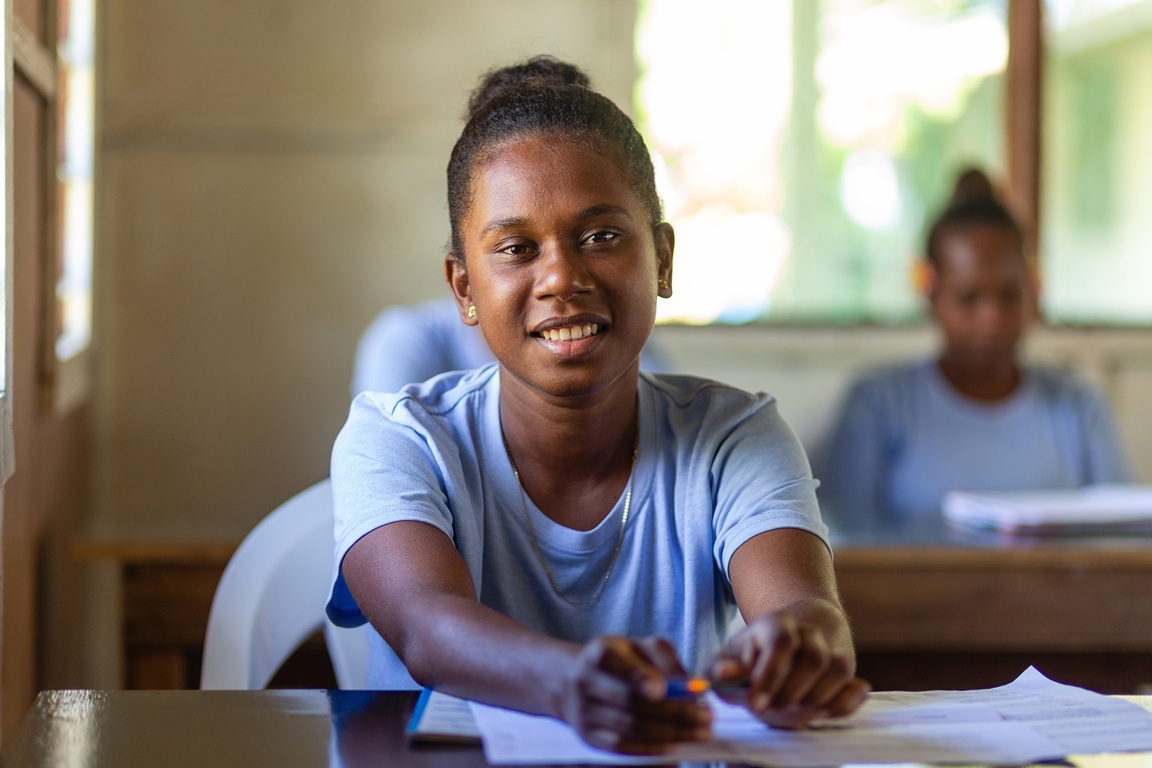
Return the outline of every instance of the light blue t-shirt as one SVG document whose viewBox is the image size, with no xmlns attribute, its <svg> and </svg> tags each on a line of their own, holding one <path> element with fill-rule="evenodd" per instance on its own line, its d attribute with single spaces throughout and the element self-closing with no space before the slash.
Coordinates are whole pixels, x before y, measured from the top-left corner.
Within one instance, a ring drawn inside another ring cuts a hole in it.
<svg viewBox="0 0 1152 768">
<path fill-rule="evenodd" d="M 1065 373 L 1045 368 L 1025 368 L 1019 388 L 1007 399 L 994 403 L 979 402 L 957 392 L 945 379 L 934 361 L 924 361 L 871 374 L 855 384 L 849 391 L 825 457 L 819 463 L 820 501 L 833 527 L 849 530 L 877 525 L 914 525 L 930 518 L 939 520 L 942 498 L 949 490 L 1024 490 L 1079 487 L 1087 484 L 1130 481 L 1130 473 L 1105 401 L 1099 394 Z"/>
<path fill-rule="evenodd" d="M 360 537 L 390 521 L 424 521 L 451 537 L 469 569 L 480 602 L 550 636 L 581 643 L 603 633 L 668 637 L 690 669 L 699 670 L 720 647 L 736 609 L 726 571 L 733 551 L 756 534 L 779 528 L 801 528 L 827 541 L 827 531 L 819 516 L 810 468 L 796 436 L 779 415 L 773 399 L 697 378 L 641 373 L 638 391 L 640 440 L 633 473 L 631 510 L 613 570 L 600 597 L 590 605 L 574 606 L 556 595 L 540 562 L 541 553 L 560 592 L 576 601 L 594 593 L 610 565 L 619 535 L 625 492 L 599 526 L 585 533 L 556 524 L 524 496 L 539 545 L 539 555 L 530 538 L 521 494 L 504 446 L 499 421 L 499 367 L 492 365 L 472 372 L 445 374 L 396 394 L 365 393 L 354 400 L 349 419 L 337 439 L 332 458 L 337 564 Z M 337 625 L 354 626 L 365 621 L 337 568 L 327 612 Z M 376 686 L 394 685 L 394 657 L 373 632 L 376 645 L 369 681 Z"/>
<path fill-rule="evenodd" d="M 479 327 L 467 325 L 461 322 L 456 304 L 452 296 L 415 304 L 389 307 L 378 314 L 362 335 L 358 344 L 351 387 L 353 396 L 365 391 L 396 392 L 409 383 L 421 382 L 443 372 L 476 368 L 496 362 Z M 658 342 L 651 338 L 641 352 L 641 369 L 648 371 L 668 371 L 669 365 L 659 350 Z"/>
</svg>

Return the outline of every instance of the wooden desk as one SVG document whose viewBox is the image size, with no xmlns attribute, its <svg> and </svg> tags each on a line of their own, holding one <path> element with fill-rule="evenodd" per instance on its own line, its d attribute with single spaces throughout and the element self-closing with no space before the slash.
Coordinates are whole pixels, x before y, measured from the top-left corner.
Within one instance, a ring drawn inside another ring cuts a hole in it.
<svg viewBox="0 0 1152 768">
<path fill-rule="evenodd" d="M 70 555 L 80 560 L 108 560 L 116 563 L 120 573 L 120 604 L 122 656 L 124 672 L 123 687 L 136 690 L 198 689 L 203 648 L 211 604 L 219 580 L 239 541 L 171 541 L 85 540 L 73 542 Z M 335 687 L 336 681 L 321 633 L 315 634 L 274 676 L 268 687 Z"/>
<path fill-rule="evenodd" d="M 1152 683 L 1152 538 L 1013 540 L 992 535 L 939 530 L 915 536 L 878 535 L 847 537 L 836 545 L 835 566 L 842 598 L 853 625 L 862 673 L 883 689 L 976 688 L 1006 683 L 1031 663 L 1054 679 L 1106 693 L 1136 693 L 1140 685 Z"/>
<path fill-rule="evenodd" d="M 211 602 L 222 573 L 238 542 L 163 542 L 90 540 L 73 542 L 71 556 L 85 560 L 110 560 L 117 563 L 120 573 L 121 603 L 120 607 L 125 687 L 133 689 L 173 689 L 198 688 L 203 645 Z"/>
<path fill-rule="evenodd" d="M 415 702 L 415 693 L 335 691 L 307 691 L 49 691 L 41 693 L 19 729 L 10 737 L 0 755 L 3 768 L 53 768 L 60 766 L 135 768 L 205 768 L 250 768 L 255 765 L 310 768 L 319 766 L 413 768 L 477 768 L 487 765 L 479 746 L 409 747 L 402 732 Z M 1152 753 L 1074 757 L 1071 762 L 1078 768 L 1133 768 L 1152 760 Z M 1152 696 L 1137 702 L 1152 710 Z"/>
</svg>

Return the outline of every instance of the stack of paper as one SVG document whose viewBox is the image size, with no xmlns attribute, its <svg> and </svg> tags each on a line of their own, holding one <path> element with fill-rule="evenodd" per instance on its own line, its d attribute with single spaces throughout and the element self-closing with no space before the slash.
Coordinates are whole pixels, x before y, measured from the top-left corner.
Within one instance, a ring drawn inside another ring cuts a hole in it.
<svg viewBox="0 0 1152 768">
<path fill-rule="evenodd" d="M 756 765 L 809 767 L 864 763 L 1022 764 L 1086 753 L 1152 750 L 1152 714 L 1133 703 L 1050 681 L 1032 668 L 1010 685 L 988 690 L 905 693 L 873 693 L 855 716 L 795 731 L 772 729 L 755 719 L 746 709 L 710 698 L 714 714 L 714 741 L 681 746 L 660 757 L 632 758 L 595 749 L 583 742 L 571 727 L 560 721 L 473 703 L 471 707 L 482 736 L 486 760 L 493 765 L 625 764 L 727 761 Z"/>
<path fill-rule="evenodd" d="M 946 495 L 943 504 L 944 515 L 950 521 L 964 526 L 1030 534 L 1106 532 L 1152 532 L 1152 486 L 1124 485 L 1099 485 L 1073 489 L 1006 492 L 952 492 Z"/>
</svg>

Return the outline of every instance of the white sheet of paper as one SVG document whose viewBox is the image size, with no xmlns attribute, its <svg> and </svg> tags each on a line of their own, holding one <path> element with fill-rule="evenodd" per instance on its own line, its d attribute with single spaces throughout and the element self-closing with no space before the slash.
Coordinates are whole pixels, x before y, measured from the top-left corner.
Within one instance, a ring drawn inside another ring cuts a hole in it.
<svg viewBox="0 0 1152 768">
<path fill-rule="evenodd" d="M 1133 704 L 1050 681 L 1031 668 L 1011 684 L 988 690 L 873 694 L 854 717 L 799 731 L 769 729 L 743 709 L 712 698 L 715 740 L 705 744 L 683 745 L 657 762 L 704 762 L 723 761 L 804 768 L 847 763 L 949 763 L 1018 764 L 1082 753 L 1152 749 L 1152 714 Z M 588 747 L 565 722 L 472 703 L 473 715 L 482 734 L 486 758 L 492 764 L 618 764 L 653 763 L 653 758 L 630 758 Z"/>
</svg>

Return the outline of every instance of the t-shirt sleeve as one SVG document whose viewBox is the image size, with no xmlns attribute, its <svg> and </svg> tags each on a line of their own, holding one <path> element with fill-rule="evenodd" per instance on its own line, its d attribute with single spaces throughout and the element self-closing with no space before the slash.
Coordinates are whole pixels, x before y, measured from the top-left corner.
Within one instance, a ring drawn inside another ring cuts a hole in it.
<svg viewBox="0 0 1152 768">
<path fill-rule="evenodd" d="M 850 389 L 841 408 L 820 467 L 820 489 L 818 493 L 823 508 L 834 528 L 849 530 L 867 527 L 881 515 L 885 479 L 890 474 L 885 454 L 884 419 L 878 398 L 867 383 L 858 383 Z"/>
<path fill-rule="evenodd" d="M 364 623 L 365 618 L 349 592 L 341 572 L 342 560 L 352 546 L 367 533 L 391 522 L 404 521 L 425 522 L 453 538 L 453 522 L 436 456 L 427 437 L 429 426 L 419 424 L 419 416 L 402 407 L 406 395 L 379 395 L 366 392 L 354 400 L 349 417 L 334 445 L 331 464 L 335 526 L 335 552 L 333 586 L 327 608 L 329 617 L 339 626 L 356 626 Z"/>
<path fill-rule="evenodd" d="M 815 484 L 806 455 L 795 433 L 779 414 L 774 400 L 761 394 L 747 416 L 739 420 L 718 446 L 712 466 L 715 501 L 713 516 L 715 535 L 714 558 L 726 575 L 732 554 L 744 543 L 760 533 L 783 528 L 801 529 L 813 533 L 827 544 L 827 529 L 821 519 L 815 493 Z"/>
<path fill-rule="evenodd" d="M 1085 388 L 1082 393 L 1080 411 L 1083 433 L 1085 473 L 1089 484 L 1133 482 L 1133 476 L 1126 456 L 1121 444 L 1109 405 L 1101 394 L 1093 390 Z"/>
</svg>

